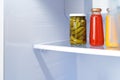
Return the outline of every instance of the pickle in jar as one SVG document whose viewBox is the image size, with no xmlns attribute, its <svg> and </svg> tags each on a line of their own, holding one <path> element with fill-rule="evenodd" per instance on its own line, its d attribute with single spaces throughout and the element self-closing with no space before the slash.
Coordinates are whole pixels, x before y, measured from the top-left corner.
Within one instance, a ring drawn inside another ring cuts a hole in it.
<svg viewBox="0 0 120 80">
<path fill-rule="evenodd" d="M 70 14 L 70 44 L 73 45 L 81 45 L 86 43 L 86 24 L 85 15 L 83 14 Z"/>
</svg>

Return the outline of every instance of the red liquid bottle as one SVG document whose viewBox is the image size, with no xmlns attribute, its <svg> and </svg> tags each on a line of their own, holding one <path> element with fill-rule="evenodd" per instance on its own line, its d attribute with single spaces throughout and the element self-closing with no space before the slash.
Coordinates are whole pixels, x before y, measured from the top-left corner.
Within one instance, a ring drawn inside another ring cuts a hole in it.
<svg viewBox="0 0 120 80">
<path fill-rule="evenodd" d="M 102 19 L 101 10 L 100 8 L 94 8 L 90 11 L 92 11 L 92 14 L 90 18 L 90 30 L 89 41 L 91 46 L 103 46 L 104 44 L 104 38 L 103 25 Z"/>
</svg>

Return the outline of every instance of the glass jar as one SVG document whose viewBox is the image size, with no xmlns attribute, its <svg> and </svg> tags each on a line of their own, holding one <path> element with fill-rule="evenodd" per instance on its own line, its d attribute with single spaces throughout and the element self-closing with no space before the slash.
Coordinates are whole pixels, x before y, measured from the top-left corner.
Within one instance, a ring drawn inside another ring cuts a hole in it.
<svg viewBox="0 0 120 80">
<path fill-rule="evenodd" d="M 77 46 L 86 44 L 86 23 L 85 14 L 70 14 L 70 44 L 73 45 Z"/>
<path fill-rule="evenodd" d="M 91 46 L 103 46 L 104 44 L 104 38 L 103 25 L 102 17 L 101 12 L 102 10 L 99 8 L 93 8 L 91 9 L 92 13 L 90 17 L 90 30 L 89 41 Z"/>
</svg>

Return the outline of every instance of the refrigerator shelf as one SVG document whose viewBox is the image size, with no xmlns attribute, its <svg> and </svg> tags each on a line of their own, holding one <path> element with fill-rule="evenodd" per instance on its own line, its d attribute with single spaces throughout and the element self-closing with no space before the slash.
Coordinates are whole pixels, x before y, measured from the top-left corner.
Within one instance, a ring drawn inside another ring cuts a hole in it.
<svg viewBox="0 0 120 80">
<path fill-rule="evenodd" d="M 105 56 L 109 56 L 120 57 L 120 48 L 106 48 L 105 46 L 99 47 L 92 47 L 88 44 L 84 45 L 86 46 L 81 46 L 75 47 L 70 45 L 69 42 L 70 41 L 57 41 L 59 42 L 54 42 L 43 44 L 34 44 L 33 47 L 34 49 L 47 50 L 58 51 L 72 53 L 84 54 L 91 55 L 96 55 Z"/>
</svg>

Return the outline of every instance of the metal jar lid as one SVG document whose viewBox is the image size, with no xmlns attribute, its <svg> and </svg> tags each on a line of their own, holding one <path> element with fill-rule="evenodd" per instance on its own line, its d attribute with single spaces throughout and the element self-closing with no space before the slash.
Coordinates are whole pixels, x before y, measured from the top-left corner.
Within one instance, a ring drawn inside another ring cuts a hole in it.
<svg viewBox="0 0 120 80">
<path fill-rule="evenodd" d="M 91 11 L 94 12 L 101 12 L 103 10 L 100 8 L 92 8 Z"/>
<path fill-rule="evenodd" d="M 83 13 L 71 13 L 73 14 L 69 14 L 69 16 L 87 16 Z"/>
</svg>

